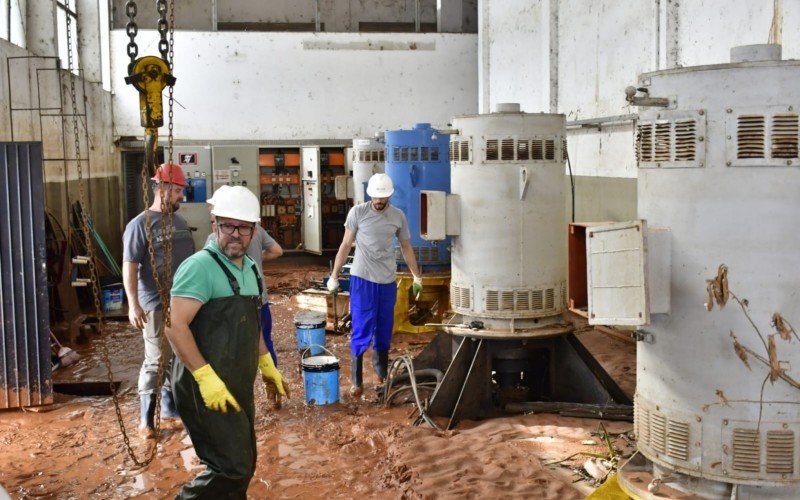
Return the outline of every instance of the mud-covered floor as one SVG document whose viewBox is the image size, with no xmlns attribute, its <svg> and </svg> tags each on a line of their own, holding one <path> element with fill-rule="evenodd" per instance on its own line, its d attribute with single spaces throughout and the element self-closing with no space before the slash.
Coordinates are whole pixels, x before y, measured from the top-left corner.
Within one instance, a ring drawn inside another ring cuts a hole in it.
<svg viewBox="0 0 800 500">
<path fill-rule="evenodd" d="M 260 380 L 256 382 L 258 465 L 248 493 L 251 498 L 341 498 L 364 497 L 417 498 L 478 497 L 583 498 L 591 488 L 561 465 L 546 466 L 542 463 L 562 459 L 578 452 L 607 452 L 595 435 L 602 421 L 545 415 L 528 415 L 477 422 L 464 422 L 451 432 L 411 426 L 412 405 L 386 408 L 376 404 L 371 364 L 365 361 L 365 397 L 356 401 L 348 398 L 349 362 L 347 336 L 327 336 L 328 347 L 342 360 L 340 404 L 321 407 L 305 405 L 292 318 L 298 309 L 291 303 L 291 295 L 325 272 L 322 267 L 270 265 L 266 269 L 273 304 L 274 336 L 280 367 L 295 393 L 278 412 L 268 411 Z M 82 498 L 173 497 L 180 487 L 202 469 L 183 430 L 163 430 L 154 461 L 145 469 L 136 469 L 126 454 L 111 397 L 78 397 L 56 394 L 54 406 L 0 412 L 0 483 L 13 498 L 45 497 Z M 55 372 L 55 380 L 105 380 L 105 369 L 99 357 L 101 342 L 111 351 L 114 378 L 122 383 L 119 393 L 122 414 L 133 448 L 140 458 L 146 454 L 148 442 L 137 436 L 138 402 L 135 386 L 143 351 L 140 335 L 124 322 L 109 322 L 106 334 L 94 336 L 90 342 L 75 346 L 84 357 L 77 365 Z M 579 337 L 630 395 L 635 383 L 635 347 L 590 330 Z M 391 356 L 417 353 L 423 347 L 413 337 L 405 336 L 394 340 Z M 630 422 L 603 422 L 609 433 L 630 430 Z M 578 455 L 562 465 L 579 464 L 587 458 Z M 631 452 L 623 438 L 614 442 L 625 452 Z"/>
</svg>

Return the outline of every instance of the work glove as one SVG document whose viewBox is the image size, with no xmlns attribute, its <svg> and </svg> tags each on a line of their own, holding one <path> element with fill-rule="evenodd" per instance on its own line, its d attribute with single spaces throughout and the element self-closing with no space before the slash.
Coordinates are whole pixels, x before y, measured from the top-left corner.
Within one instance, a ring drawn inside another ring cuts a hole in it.
<svg viewBox="0 0 800 500">
<path fill-rule="evenodd" d="M 218 376 L 209 363 L 192 372 L 192 374 L 198 384 L 201 395 L 207 408 L 226 414 L 228 410 L 227 406 L 229 405 L 238 412 L 240 408 L 239 404 L 228 390 L 224 382 Z"/>
<path fill-rule="evenodd" d="M 412 296 L 416 297 L 420 294 L 423 289 L 423 284 L 421 276 L 415 276 L 413 279 L 412 292 Z"/>
<path fill-rule="evenodd" d="M 262 378 L 265 384 L 272 384 L 282 396 L 290 397 L 290 393 L 288 387 L 285 383 L 281 374 L 275 366 L 270 353 L 259 355 L 258 362 L 258 368 L 262 375 Z"/>
<path fill-rule="evenodd" d="M 330 293 L 336 293 L 339 289 L 339 279 L 332 276 L 328 279 L 327 284 L 327 289 L 328 289 Z"/>
</svg>

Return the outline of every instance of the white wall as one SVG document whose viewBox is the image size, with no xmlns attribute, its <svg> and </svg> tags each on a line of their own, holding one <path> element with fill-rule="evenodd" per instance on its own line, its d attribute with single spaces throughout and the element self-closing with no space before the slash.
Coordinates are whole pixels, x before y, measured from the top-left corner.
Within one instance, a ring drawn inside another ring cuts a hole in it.
<svg viewBox="0 0 800 500">
<path fill-rule="evenodd" d="M 479 11 L 484 17 L 479 26 L 483 62 L 479 93 L 491 105 L 506 101 L 521 102 L 525 111 L 548 111 L 551 98 L 555 99 L 558 111 L 567 115 L 567 121 L 635 113 L 638 109 L 628 106 L 624 99 L 624 87 L 636 83 L 638 74 L 670 67 L 727 63 L 731 46 L 767 42 L 773 15 L 773 0 L 651 0 L 632 2 L 613 0 L 508 0 L 499 8 L 498 3 L 480 0 Z M 615 126 L 569 131 L 569 151 L 576 175 L 636 178 L 632 125 Z M 800 1 L 781 1 L 783 22 L 783 58 L 800 58 Z M 554 62 L 558 70 L 555 76 L 549 72 Z M 555 77 L 556 84 L 550 84 L 545 75 Z"/>
<path fill-rule="evenodd" d="M 410 126 L 419 121 L 444 126 L 453 115 L 477 112 L 477 36 L 473 34 L 408 34 L 175 32 L 176 85 L 175 97 L 185 109 L 175 105 L 175 138 L 191 140 L 269 140 L 346 139 L 372 135 L 377 131 Z M 125 53 L 127 39 L 123 31 L 112 31 L 111 40 L 115 135 L 142 136 L 138 113 L 138 94 L 122 80 L 127 72 L 127 60 L 116 55 Z M 156 32 L 139 31 L 140 54 L 156 53 Z"/>
</svg>

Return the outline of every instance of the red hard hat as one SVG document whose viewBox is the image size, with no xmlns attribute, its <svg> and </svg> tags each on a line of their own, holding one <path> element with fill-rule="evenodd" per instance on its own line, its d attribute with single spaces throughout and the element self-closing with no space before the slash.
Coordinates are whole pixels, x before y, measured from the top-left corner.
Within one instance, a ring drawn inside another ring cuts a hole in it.
<svg viewBox="0 0 800 500">
<path fill-rule="evenodd" d="M 157 169 L 153 178 L 152 179 L 159 182 L 169 183 L 181 186 L 186 186 L 186 180 L 183 172 L 180 166 L 172 163 L 164 163 Z"/>
</svg>

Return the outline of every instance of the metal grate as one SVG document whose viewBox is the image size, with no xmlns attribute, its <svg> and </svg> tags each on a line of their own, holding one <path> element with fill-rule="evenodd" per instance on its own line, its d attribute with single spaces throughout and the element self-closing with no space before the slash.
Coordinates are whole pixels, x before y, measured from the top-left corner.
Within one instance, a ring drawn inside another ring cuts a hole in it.
<svg viewBox="0 0 800 500">
<path fill-rule="evenodd" d="M 409 161 L 419 161 L 419 148 L 415 147 L 413 147 L 409 149 Z"/>
<path fill-rule="evenodd" d="M 510 289 L 501 290 L 495 289 L 486 291 L 486 312 L 543 312 L 555 309 L 556 305 L 556 288 L 548 288 L 546 289 L 537 289 L 533 290 L 529 289 L 516 290 Z"/>
<path fill-rule="evenodd" d="M 639 162 L 648 162 L 653 160 L 653 123 L 640 123 L 637 128 L 636 148 L 637 152 L 637 158 Z"/>
<path fill-rule="evenodd" d="M 798 118 L 798 114 L 776 114 L 772 120 L 772 134 L 771 138 L 772 158 L 787 158 L 791 159 L 798 158 L 798 141 L 799 137 Z"/>
<path fill-rule="evenodd" d="M 470 147 L 470 141 L 460 141 L 460 160 L 465 162 L 470 161 L 470 153 L 469 155 Z"/>
<path fill-rule="evenodd" d="M 501 300 L 500 305 L 500 309 L 504 311 L 515 311 L 514 295 L 515 295 L 514 291 L 506 290 L 502 291 L 500 296 Z"/>
<path fill-rule="evenodd" d="M 393 150 L 393 161 L 400 161 L 400 148 L 398 147 L 394 147 Z"/>
<path fill-rule="evenodd" d="M 439 152 L 438 148 L 434 147 L 434 148 L 430 150 L 430 158 L 429 156 L 430 161 L 438 161 L 439 159 Z"/>
<path fill-rule="evenodd" d="M 660 414 L 652 413 L 650 416 L 650 426 L 651 446 L 656 452 L 664 454 L 666 451 L 666 417 Z"/>
<path fill-rule="evenodd" d="M 485 161 L 495 161 L 499 159 L 498 140 L 494 139 L 486 140 L 486 154 Z"/>
<path fill-rule="evenodd" d="M 794 468 L 794 449 L 795 445 L 794 432 L 781 430 L 774 430 L 772 431 L 767 431 L 766 460 L 766 472 L 780 474 L 793 474 Z"/>
<path fill-rule="evenodd" d="M 544 310 L 544 303 L 543 298 L 544 294 L 542 290 L 533 290 L 532 293 L 532 306 L 533 310 Z"/>
<path fill-rule="evenodd" d="M 565 137 L 563 140 L 562 138 L 562 161 L 567 161 L 568 157 L 567 140 Z"/>
<path fill-rule="evenodd" d="M 675 122 L 674 157 L 675 161 L 691 161 L 695 160 L 696 154 L 696 124 L 695 120 L 681 120 Z"/>
<path fill-rule="evenodd" d="M 501 141 L 501 160 L 508 161 L 513 161 L 515 158 L 515 143 L 514 139 L 507 138 Z"/>
<path fill-rule="evenodd" d="M 667 442 L 667 455 L 672 458 L 685 461 L 688 459 L 689 447 L 689 423 L 669 420 Z"/>
<path fill-rule="evenodd" d="M 733 430 L 733 463 L 732 468 L 737 471 L 758 473 L 760 470 L 760 441 L 758 431 L 751 429 L 746 429 L 738 428 Z"/>
<path fill-rule="evenodd" d="M 671 122 L 658 122 L 655 124 L 654 145 L 654 160 L 658 162 L 666 162 L 671 160 L 671 143 L 670 139 L 671 129 Z"/>
<path fill-rule="evenodd" d="M 429 161 L 429 154 L 430 148 L 423 146 L 420 149 L 420 160 L 423 161 Z"/>
<path fill-rule="evenodd" d="M 471 309 L 471 293 L 469 288 L 465 287 L 461 287 L 453 285 L 451 293 L 451 301 L 454 307 L 459 308 L 467 309 Z"/>
<path fill-rule="evenodd" d="M 459 160 L 458 156 L 459 148 L 458 150 L 459 142 L 457 141 L 452 141 L 449 145 L 449 159 L 452 163 L 452 161 L 457 161 Z"/>
<path fill-rule="evenodd" d="M 764 150 L 765 146 L 765 119 L 763 115 L 739 115 L 737 125 L 737 159 L 763 159 L 765 154 Z"/>
<path fill-rule="evenodd" d="M 402 147 L 400 150 L 400 161 L 408 161 L 409 157 L 409 148 L 407 147 Z"/>
<path fill-rule="evenodd" d="M 552 287 L 545 290 L 545 302 L 544 309 L 553 309 L 555 306 L 555 291 Z"/>
</svg>

